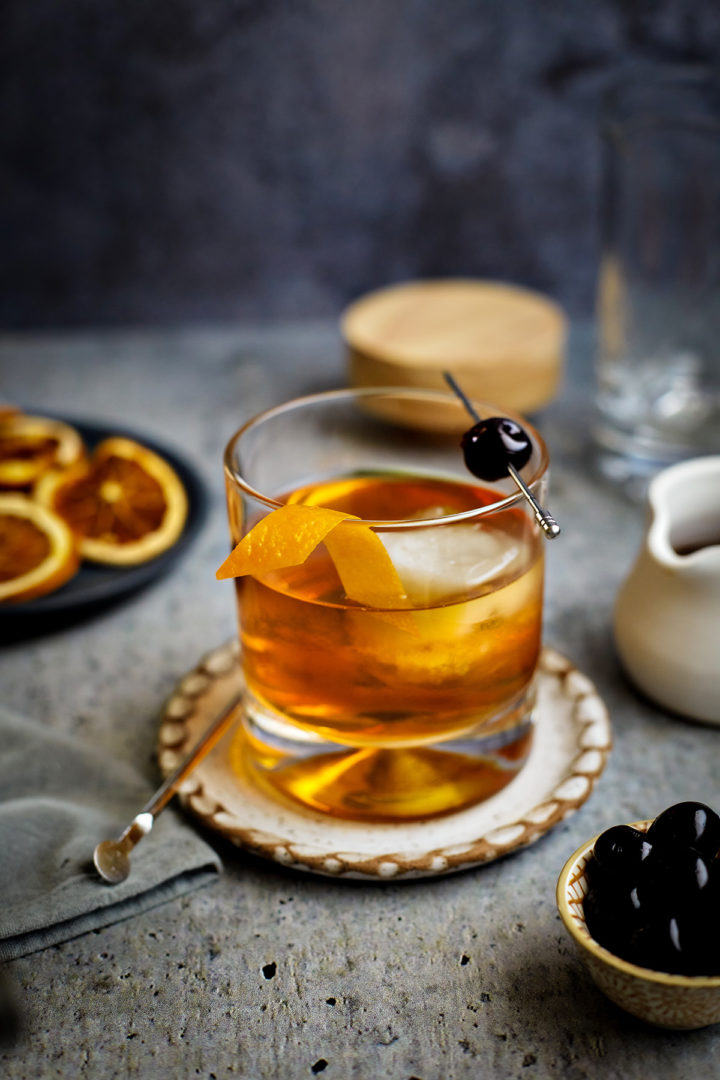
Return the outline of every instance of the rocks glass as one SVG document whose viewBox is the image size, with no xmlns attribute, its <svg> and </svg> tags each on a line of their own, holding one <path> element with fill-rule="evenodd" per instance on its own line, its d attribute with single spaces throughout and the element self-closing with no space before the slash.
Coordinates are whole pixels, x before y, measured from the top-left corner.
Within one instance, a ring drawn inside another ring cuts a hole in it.
<svg viewBox="0 0 720 1080">
<path fill-rule="evenodd" d="M 343 818 L 384 822 L 427 818 L 473 804 L 503 788 L 521 769 L 531 746 L 534 677 L 541 644 L 544 541 L 531 511 L 511 480 L 480 482 L 467 472 L 458 442 L 415 429 L 434 409 L 463 408 L 447 393 L 421 390 L 366 389 L 322 393 L 273 408 L 246 423 L 231 440 L 224 455 L 231 536 L 235 544 L 263 517 L 285 502 L 333 508 L 354 516 L 341 524 L 335 543 L 321 543 L 302 564 L 236 579 L 241 655 L 246 689 L 243 726 L 233 748 L 233 764 L 280 797 Z M 548 458 L 542 438 L 522 420 L 533 443 L 532 455 L 521 474 L 539 499 L 543 498 Z M 379 549 L 401 581 L 401 592 L 391 600 L 380 601 L 382 567 L 372 568 Z M 497 408 L 479 405 L 481 415 L 497 414 Z"/>
</svg>

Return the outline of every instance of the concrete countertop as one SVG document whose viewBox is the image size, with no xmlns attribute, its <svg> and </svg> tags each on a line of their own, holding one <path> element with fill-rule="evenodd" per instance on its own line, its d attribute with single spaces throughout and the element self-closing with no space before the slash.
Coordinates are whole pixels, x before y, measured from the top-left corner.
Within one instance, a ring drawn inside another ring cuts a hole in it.
<svg viewBox="0 0 720 1080">
<path fill-rule="evenodd" d="M 546 641 L 566 653 L 594 681 L 610 710 L 616 742 L 609 764 L 588 804 L 534 846 L 486 867 L 430 881 L 365 884 L 300 875 L 260 861 L 209 835 L 225 864 L 215 884 L 119 924 L 8 964 L 26 1019 L 17 1045 L 0 1051 L 0 1073 L 9 1080 L 59 1076 L 116 1077 L 381 1078 L 430 1080 L 484 1077 L 654 1078 L 718 1075 L 719 1027 L 684 1034 L 654 1030 L 619 1011 L 598 992 L 578 960 L 556 912 L 553 888 L 564 861 L 581 842 L 611 824 L 653 816 L 666 805 L 687 798 L 720 803 L 718 731 L 674 719 L 636 695 L 617 668 L 610 631 L 611 604 L 642 536 L 643 510 L 602 485 L 592 473 L 587 447 L 591 351 L 589 329 L 573 333 L 567 382 L 560 398 L 537 419 L 553 456 L 550 505 L 565 533 L 548 551 Z M 297 325 L 0 338 L 0 396 L 32 408 L 122 424 L 177 449 L 194 462 L 211 491 L 209 519 L 190 552 L 169 574 L 130 601 L 69 629 L 3 647 L 0 656 L 3 701 L 13 709 L 107 748 L 107 753 L 142 764 L 150 790 L 157 777 L 152 757 L 159 709 L 176 682 L 208 650 L 235 633 L 232 586 L 213 577 L 228 548 L 220 460 L 225 440 L 241 421 L 263 407 L 307 391 L 344 384 L 343 351 L 332 326 Z"/>
</svg>

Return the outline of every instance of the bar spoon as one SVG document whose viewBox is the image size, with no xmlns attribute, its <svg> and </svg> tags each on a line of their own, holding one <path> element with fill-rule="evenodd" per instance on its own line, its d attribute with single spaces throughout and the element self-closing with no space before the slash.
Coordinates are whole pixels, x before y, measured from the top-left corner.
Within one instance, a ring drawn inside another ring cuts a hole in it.
<svg viewBox="0 0 720 1080">
<path fill-rule="evenodd" d="M 140 840 L 150 832 L 157 817 L 173 797 L 181 784 L 220 739 L 229 726 L 242 699 L 242 692 L 232 697 L 218 713 L 198 741 L 175 770 L 163 783 L 117 839 L 101 841 L 96 847 L 93 854 L 93 862 L 100 876 L 109 884 L 119 884 L 127 878 L 131 870 L 130 853 Z"/>
</svg>

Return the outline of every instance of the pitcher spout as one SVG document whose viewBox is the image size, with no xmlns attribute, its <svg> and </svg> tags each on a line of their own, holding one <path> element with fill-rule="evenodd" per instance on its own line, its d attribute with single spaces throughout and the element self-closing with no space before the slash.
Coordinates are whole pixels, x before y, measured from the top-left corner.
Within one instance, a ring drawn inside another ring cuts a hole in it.
<svg viewBox="0 0 720 1080">
<path fill-rule="evenodd" d="M 662 472 L 652 482 L 648 490 L 649 522 L 647 534 L 647 550 L 650 557 L 670 574 L 687 577 L 688 582 L 702 583 L 705 588 L 720 591 L 720 455 L 686 461 Z"/>
</svg>

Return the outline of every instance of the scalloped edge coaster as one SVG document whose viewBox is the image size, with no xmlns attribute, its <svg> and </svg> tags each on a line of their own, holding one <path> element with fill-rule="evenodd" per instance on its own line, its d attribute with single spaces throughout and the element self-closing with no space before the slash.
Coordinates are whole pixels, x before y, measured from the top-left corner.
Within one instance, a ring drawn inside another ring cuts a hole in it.
<svg viewBox="0 0 720 1080">
<path fill-rule="evenodd" d="M 249 852 L 297 869 L 330 876 L 374 880 L 437 876 L 483 864 L 530 845 L 584 804 L 603 770 L 613 743 L 608 712 L 593 683 L 559 652 L 545 646 L 539 663 L 534 739 L 528 761 L 516 778 L 500 792 L 473 807 L 447 816 L 408 823 L 371 825 L 330 818 L 294 804 L 277 801 L 230 769 L 228 749 L 236 728 L 234 724 L 215 748 L 178 790 L 181 801 L 201 822 Z M 163 776 L 169 776 L 226 702 L 242 686 L 238 643 L 230 642 L 210 652 L 178 683 L 162 714 L 158 739 L 158 759 Z"/>
</svg>

